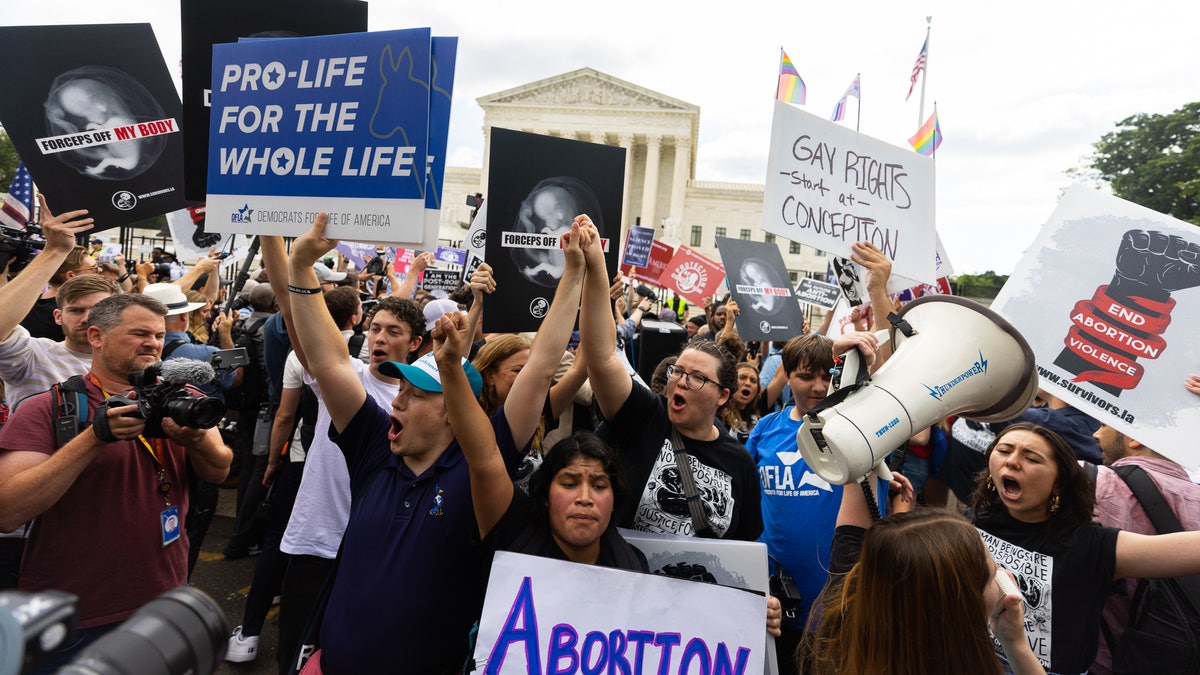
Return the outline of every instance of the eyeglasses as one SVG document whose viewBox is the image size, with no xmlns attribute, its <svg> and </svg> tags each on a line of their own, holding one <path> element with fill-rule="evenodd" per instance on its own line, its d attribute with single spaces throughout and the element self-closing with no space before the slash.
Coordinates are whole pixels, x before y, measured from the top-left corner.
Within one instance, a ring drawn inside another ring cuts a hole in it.
<svg viewBox="0 0 1200 675">
<path fill-rule="evenodd" d="M 705 384 L 712 383 L 720 388 L 714 380 L 698 372 L 687 372 L 673 365 L 667 368 L 666 373 L 668 380 L 675 380 L 682 381 L 689 390 L 697 390 L 702 389 Z"/>
</svg>

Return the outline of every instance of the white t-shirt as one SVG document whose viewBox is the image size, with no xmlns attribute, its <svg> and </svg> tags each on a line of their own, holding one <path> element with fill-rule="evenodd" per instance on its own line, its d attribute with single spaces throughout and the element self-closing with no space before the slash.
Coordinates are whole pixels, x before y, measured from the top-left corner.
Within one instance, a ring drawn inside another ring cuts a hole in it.
<svg viewBox="0 0 1200 675">
<path fill-rule="evenodd" d="M 67 348 L 66 343 L 45 338 L 33 338 L 25 327 L 18 325 L 5 341 L 0 342 L 0 379 L 5 383 L 5 399 L 11 408 L 25 398 L 49 389 L 52 385 L 66 380 L 75 375 L 82 375 L 90 371 L 92 358 L 90 353 L 78 353 Z"/>
<path fill-rule="evenodd" d="M 301 482 L 290 519 L 280 545 L 281 551 L 293 555 L 309 555 L 330 559 L 336 557 L 349 517 L 351 494 L 348 470 L 343 453 L 329 438 L 330 417 L 315 379 L 305 370 L 304 383 L 310 385 L 316 393 L 320 404 L 313 443 L 308 450 Z M 384 382 L 373 375 L 367 365 L 355 358 L 348 361 L 353 366 L 369 397 L 386 410 L 390 410 L 390 406 L 399 389 L 398 383 Z"/>
<path fill-rule="evenodd" d="M 282 380 L 282 389 L 299 389 L 304 386 L 303 367 L 293 350 L 288 355 L 285 361 L 285 367 Z M 305 462 L 305 450 L 299 440 L 300 425 L 297 424 L 293 433 L 292 439 L 289 445 L 289 462 Z"/>
</svg>

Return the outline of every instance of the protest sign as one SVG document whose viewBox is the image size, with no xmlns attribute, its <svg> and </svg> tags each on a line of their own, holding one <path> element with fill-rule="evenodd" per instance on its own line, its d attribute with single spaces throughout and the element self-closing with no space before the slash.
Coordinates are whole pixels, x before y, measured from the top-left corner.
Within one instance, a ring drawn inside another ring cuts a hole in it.
<svg viewBox="0 0 1200 675">
<path fill-rule="evenodd" d="M 436 260 L 442 263 L 454 265 L 462 265 L 466 263 L 467 251 L 442 245 L 438 245 L 434 255 Z"/>
<path fill-rule="evenodd" d="M 647 266 L 654 238 L 654 228 L 631 226 L 627 234 L 622 264 L 643 268 Z"/>
<path fill-rule="evenodd" d="M 623 538 L 645 555 L 650 573 L 705 582 L 767 594 L 769 590 L 767 552 L 765 543 L 708 539 L 686 536 L 640 532 L 621 528 L 620 532 Z M 767 649 L 764 663 L 766 675 L 779 673 L 773 637 L 767 636 Z"/>
<path fill-rule="evenodd" d="M 492 127 L 491 138 L 486 229 L 486 262 L 492 267 L 498 292 L 485 296 L 484 332 L 507 332 L 537 330 L 551 302 L 567 263 L 558 241 L 579 214 L 588 214 L 599 232 L 605 252 L 607 275 L 610 280 L 617 270 L 620 223 L 626 152 L 624 148 Z M 475 237 L 474 225 L 470 237 Z"/>
<path fill-rule="evenodd" d="M 658 283 L 662 286 L 676 291 L 679 295 L 696 304 L 703 305 L 720 288 L 725 276 L 725 269 L 720 265 L 697 253 L 688 247 L 681 245 L 659 278 Z"/>
<path fill-rule="evenodd" d="M 1129 437 L 1193 470 L 1200 466 L 1200 451 L 1194 441 L 1200 422 L 1198 399 L 1182 386 L 1187 374 L 1200 372 L 1200 285 L 1200 230 L 1196 226 L 1077 184 L 1063 198 L 991 306 L 1022 332 L 1035 354 L 1042 388 Z"/>
<path fill-rule="evenodd" d="M 54 213 L 86 208 L 95 221 L 92 233 L 178 210 L 186 205 L 183 193 L 183 142 L 180 124 L 180 101 L 150 24 L 111 24 L 101 25 L 0 27 L 0 58 L 10 66 L 5 73 L 5 94 L 0 99 L 0 121 Z"/>
<path fill-rule="evenodd" d="M 948 295 L 952 294 L 952 290 L 946 277 L 940 277 L 936 284 L 920 284 L 904 290 L 899 293 L 892 295 L 893 299 L 906 303 L 926 295 Z"/>
<path fill-rule="evenodd" d="M 460 285 L 461 273 L 456 270 L 443 270 L 428 268 L 423 271 L 421 282 L 421 288 L 429 291 L 437 297 L 442 298 L 446 297 L 452 292 L 458 289 Z"/>
<path fill-rule="evenodd" d="M 822 282 L 808 278 L 802 278 L 796 290 L 796 297 L 800 302 L 826 310 L 831 310 L 836 304 L 841 294 L 839 286 Z"/>
<path fill-rule="evenodd" d="M 744 340 L 784 340 L 803 331 L 804 317 L 788 278 L 786 266 L 777 245 L 740 239 L 717 238 L 716 243 L 728 275 L 727 284 L 732 298 L 737 302 L 739 313 L 735 320 L 739 335 Z"/>
<path fill-rule="evenodd" d="M 844 295 L 839 298 L 832 311 L 832 316 L 826 333 L 832 340 L 845 334 L 857 331 L 869 331 L 872 325 L 871 304 L 867 302 L 851 307 Z"/>
<path fill-rule="evenodd" d="M 646 265 L 636 269 L 636 278 L 650 284 L 662 286 L 661 280 L 662 274 L 674 256 L 675 250 L 670 246 L 658 241 L 653 240 Z M 629 276 L 634 275 L 634 265 L 623 264 L 621 268 L 624 275 Z"/>
<path fill-rule="evenodd" d="M 213 230 L 297 236 L 308 230 L 317 212 L 329 212 L 327 236 L 369 242 L 420 241 L 424 228 L 431 38 L 428 28 L 372 33 L 251 41 L 213 46 L 213 81 L 208 184 L 208 227 Z"/>
<path fill-rule="evenodd" d="M 766 649 L 764 599 L 759 595 L 738 589 L 501 551 L 494 555 L 474 656 L 476 671 L 488 675 L 499 673 L 690 673 L 762 673 Z"/>
<path fill-rule="evenodd" d="M 218 250 L 229 248 L 231 239 L 237 236 L 210 232 L 205 230 L 205 205 L 201 204 L 174 211 L 166 214 L 168 225 L 171 235 L 172 243 L 177 259 L 184 261 L 193 260 L 207 256 L 210 249 L 214 247 Z"/>
<path fill-rule="evenodd" d="M 440 212 L 443 195 L 443 187 L 454 77 L 456 65 L 457 37 L 433 37 L 431 41 L 431 83 L 429 117 L 427 181 L 425 192 L 425 208 L 423 233 L 420 240 L 405 243 L 423 250 L 433 249 L 437 244 L 440 225 Z"/>
<path fill-rule="evenodd" d="M 942 279 L 954 275 L 954 269 L 945 250 L 939 235 L 936 239 L 936 246 L 934 262 L 935 268 L 935 274 L 940 285 Z M 898 295 L 909 289 L 933 285 L 925 282 L 915 280 L 894 273 L 889 276 L 887 290 L 890 295 Z M 945 294 L 950 294 L 948 289 Z"/>
<path fill-rule="evenodd" d="M 848 258 L 854 241 L 868 241 L 876 245 L 893 263 L 894 273 L 922 282 L 935 283 L 934 163 L 931 159 L 859 133 L 776 100 L 763 202 L 762 230 Z"/>
<path fill-rule="evenodd" d="M 209 100 L 212 78 L 212 48 L 214 44 L 236 42 L 241 38 L 293 37 L 363 32 L 367 30 L 367 3 L 355 0 L 184 0 L 180 4 L 180 23 L 182 43 L 182 123 L 187 132 L 184 138 L 184 172 L 187 198 L 201 202 L 206 198 L 209 140 Z"/>
</svg>

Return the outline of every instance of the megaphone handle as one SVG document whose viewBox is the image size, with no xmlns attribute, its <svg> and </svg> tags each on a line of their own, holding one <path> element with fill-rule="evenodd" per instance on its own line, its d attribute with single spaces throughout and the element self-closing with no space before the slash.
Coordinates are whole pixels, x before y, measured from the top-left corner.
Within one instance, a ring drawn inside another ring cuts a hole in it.
<svg viewBox="0 0 1200 675">
<path fill-rule="evenodd" d="M 869 474 L 862 478 L 859 484 L 864 494 L 868 509 L 873 521 L 878 521 L 883 519 L 879 509 L 876 496 L 871 487 L 871 475 Z"/>
<path fill-rule="evenodd" d="M 872 472 L 885 482 L 890 482 L 895 478 L 884 460 L 881 460 L 873 467 Z"/>
</svg>

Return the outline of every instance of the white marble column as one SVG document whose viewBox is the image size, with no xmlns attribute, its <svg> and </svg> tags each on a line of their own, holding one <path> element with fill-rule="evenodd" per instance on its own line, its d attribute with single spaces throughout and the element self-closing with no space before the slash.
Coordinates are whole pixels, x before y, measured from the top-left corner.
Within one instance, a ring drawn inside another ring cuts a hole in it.
<svg viewBox="0 0 1200 675">
<path fill-rule="evenodd" d="M 633 156 L 633 135 L 628 133 L 621 133 L 619 137 L 619 145 L 626 150 L 621 218 L 621 226 L 622 236 L 633 224 L 630 211 L 632 184 Z"/>
<path fill-rule="evenodd" d="M 661 137 L 657 136 L 650 136 L 647 140 L 647 150 L 646 163 L 643 182 L 643 193 L 641 215 L 641 226 L 657 228 L 655 204 L 657 199 L 657 189 L 659 174 Z"/>
<path fill-rule="evenodd" d="M 689 139 L 677 137 L 675 144 L 675 155 L 673 171 L 671 199 L 668 212 L 670 218 L 676 223 L 681 223 L 684 206 L 687 181 L 689 177 L 690 159 L 690 143 Z"/>
</svg>

